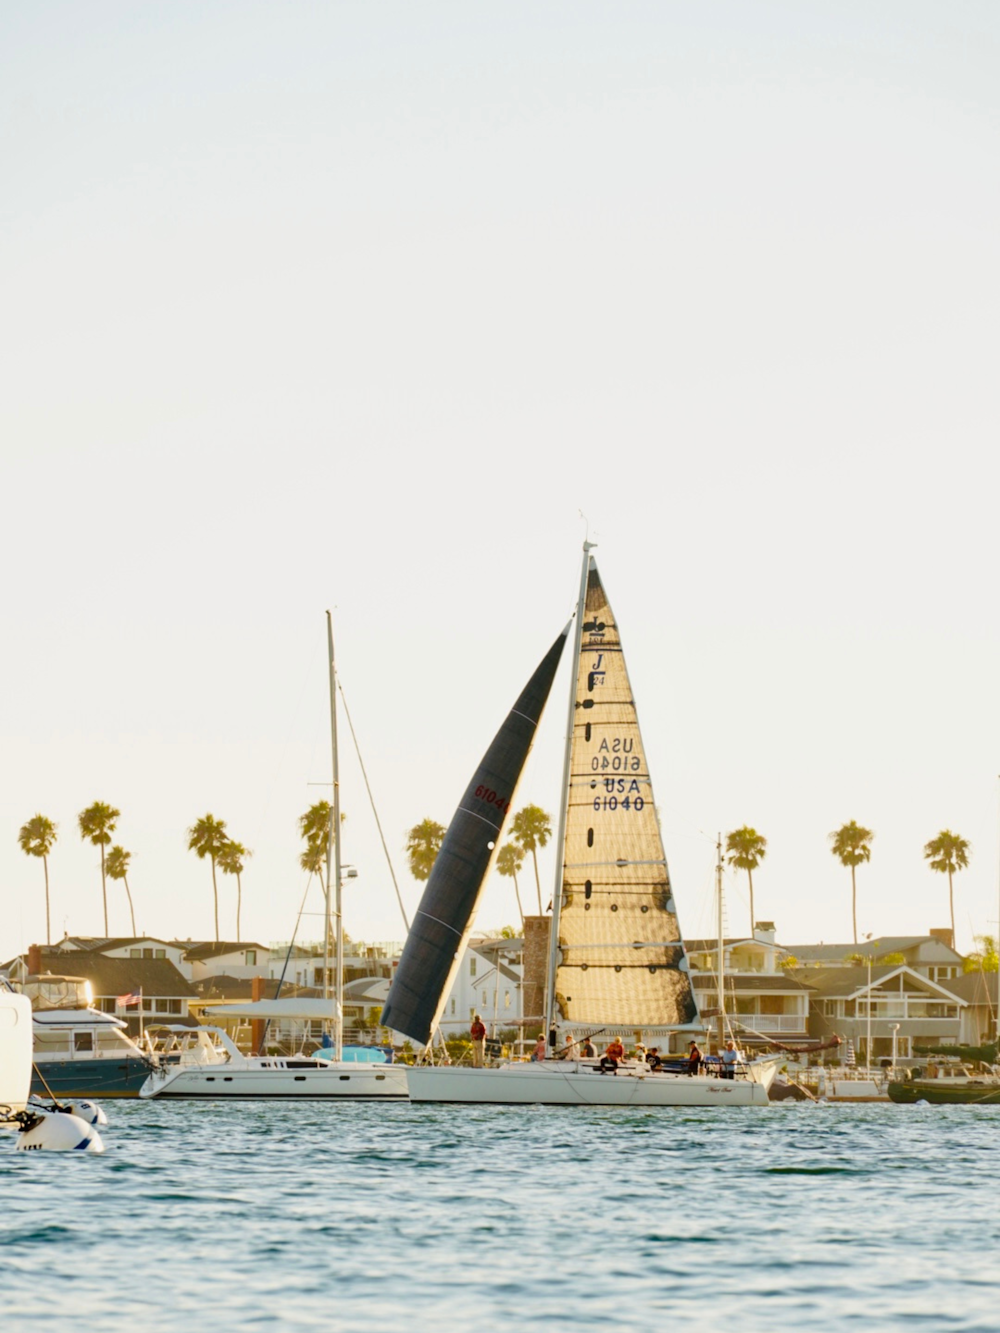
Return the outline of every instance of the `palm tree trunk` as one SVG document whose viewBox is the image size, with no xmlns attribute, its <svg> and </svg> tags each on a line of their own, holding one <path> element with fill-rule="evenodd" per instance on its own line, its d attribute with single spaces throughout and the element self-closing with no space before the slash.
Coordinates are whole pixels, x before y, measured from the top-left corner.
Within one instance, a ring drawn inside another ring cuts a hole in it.
<svg viewBox="0 0 1000 1333">
<path fill-rule="evenodd" d="M 949 901 L 952 937 L 951 942 L 953 950 L 955 947 L 955 927 L 953 897 L 953 876 L 950 868 L 948 872 L 949 884 Z"/>
<path fill-rule="evenodd" d="M 237 873 L 237 883 L 238 895 L 237 906 L 236 929 L 236 942 L 239 943 L 240 939 L 241 896 L 241 879 L 239 873 Z"/>
<path fill-rule="evenodd" d="M 102 888 L 105 938 L 109 938 L 108 919 L 108 914 L 106 888 L 106 880 L 105 863 L 104 844 L 101 842 L 101 860 Z"/>
<path fill-rule="evenodd" d="M 126 876 L 122 876 L 128 900 L 133 934 L 133 938 L 136 938 L 136 928 L 134 914 L 134 908 L 132 899 Z"/>
<path fill-rule="evenodd" d="M 538 900 L 538 908 L 539 916 L 543 915 L 540 885 L 540 881 L 538 871 L 536 851 L 533 846 L 531 852 L 533 860 L 534 870 L 536 881 L 536 885 Z"/>
<path fill-rule="evenodd" d="M 855 868 L 851 865 L 852 885 L 852 908 L 853 936 L 855 947 L 858 941 L 857 936 L 856 907 L 856 885 Z"/>
<path fill-rule="evenodd" d="M 51 946 L 50 913 L 49 882 L 47 867 L 47 857 L 43 857 L 43 863 L 45 878 L 46 927 L 46 941 L 47 945 Z"/>
<path fill-rule="evenodd" d="M 515 894 L 522 928 L 522 936 L 524 929 L 524 914 L 519 892 L 519 888 L 516 873 L 514 873 L 513 878 L 515 890 Z"/>
<path fill-rule="evenodd" d="M 214 854 L 211 858 L 211 863 L 213 884 L 214 906 L 215 942 L 219 944 L 219 927 L 217 886 L 216 878 L 215 859 Z"/>
<path fill-rule="evenodd" d="M 755 917 L 752 878 L 752 872 L 748 869 L 748 874 L 751 927 L 750 938 L 755 939 Z"/>
</svg>

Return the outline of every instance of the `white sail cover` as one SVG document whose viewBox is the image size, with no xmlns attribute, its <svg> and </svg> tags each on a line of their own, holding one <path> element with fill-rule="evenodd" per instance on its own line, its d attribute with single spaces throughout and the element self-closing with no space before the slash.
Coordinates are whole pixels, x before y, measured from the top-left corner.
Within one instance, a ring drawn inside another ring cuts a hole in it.
<svg viewBox="0 0 1000 1333">
<path fill-rule="evenodd" d="M 697 1022 L 697 1010 L 678 923 L 637 715 L 617 624 L 591 557 L 577 676 L 563 868 L 563 889 L 558 924 L 559 949 L 555 980 L 556 1018 L 562 1025 L 652 1033 Z"/>
</svg>

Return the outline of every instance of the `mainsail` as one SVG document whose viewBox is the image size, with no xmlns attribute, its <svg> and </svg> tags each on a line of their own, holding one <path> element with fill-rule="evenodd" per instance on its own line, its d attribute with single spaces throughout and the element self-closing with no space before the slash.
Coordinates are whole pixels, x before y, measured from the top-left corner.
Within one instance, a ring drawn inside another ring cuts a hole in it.
<svg viewBox="0 0 1000 1333">
<path fill-rule="evenodd" d="M 430 1039 L 461 961 L 483 884 L 495 854 L 505 820 L 553 680 L 569 629 L 560 635 L 534 673 L 482 759 L 452 819 L 430 875 L 401 956 L 381 1018 L 381 1023 L 425 1045 Z"/>
<path fill-rule="evenodd" d="M 567 1026 L 651 1032 L 695 1023 L 697 1011 L 675 907 L 636 710 L 615 618 L 591 555 L 578 661 L 565 827 L 562 894 L 552 929 L 559 932 L 554 983 L 555 1021 Z"/>
</svg>

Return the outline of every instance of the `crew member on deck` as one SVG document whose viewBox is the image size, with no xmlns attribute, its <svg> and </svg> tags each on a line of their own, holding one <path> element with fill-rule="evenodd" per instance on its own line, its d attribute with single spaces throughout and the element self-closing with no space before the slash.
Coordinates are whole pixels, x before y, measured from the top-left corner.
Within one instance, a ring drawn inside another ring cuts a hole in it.
<svg viewBox="0 0 1000 1333">
<path fill-rule="evenodd" d="M 689 1044 L 689 1051 L 688 1055 L 689 1067 L 688 1071 L 689 1075 L 693 1076 L 697 1074 L 703 1059 L 703 1056 L 696 1042 L 693 1039 Z"/>
<path fill-rule="evenodd" d="M 484 1063 L 484 1046 L 486 1034 L 486 1028 L 483 1023 L 480 1015 L 476 1013 L 470 1028 L 470 1033 L 472 1048 L 472 1060 L 474 1068 L 482 1068 Z"/>
</svg>

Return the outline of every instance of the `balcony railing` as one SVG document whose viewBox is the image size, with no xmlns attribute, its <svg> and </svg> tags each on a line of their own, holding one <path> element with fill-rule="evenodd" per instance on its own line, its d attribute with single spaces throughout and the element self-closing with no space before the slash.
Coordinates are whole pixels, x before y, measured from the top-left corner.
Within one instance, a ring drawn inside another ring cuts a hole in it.
<svg viewBox="0 0 1000 1333">
<path fill-rule="evenodd" d="M 747 1028 L 766 1033 L 806 1033 L 809 1020 L 805 1014 L 783 1014 L 737 1013 L 729 1016 L 734 1025 L 741 1024 Z"/>
</svg>

